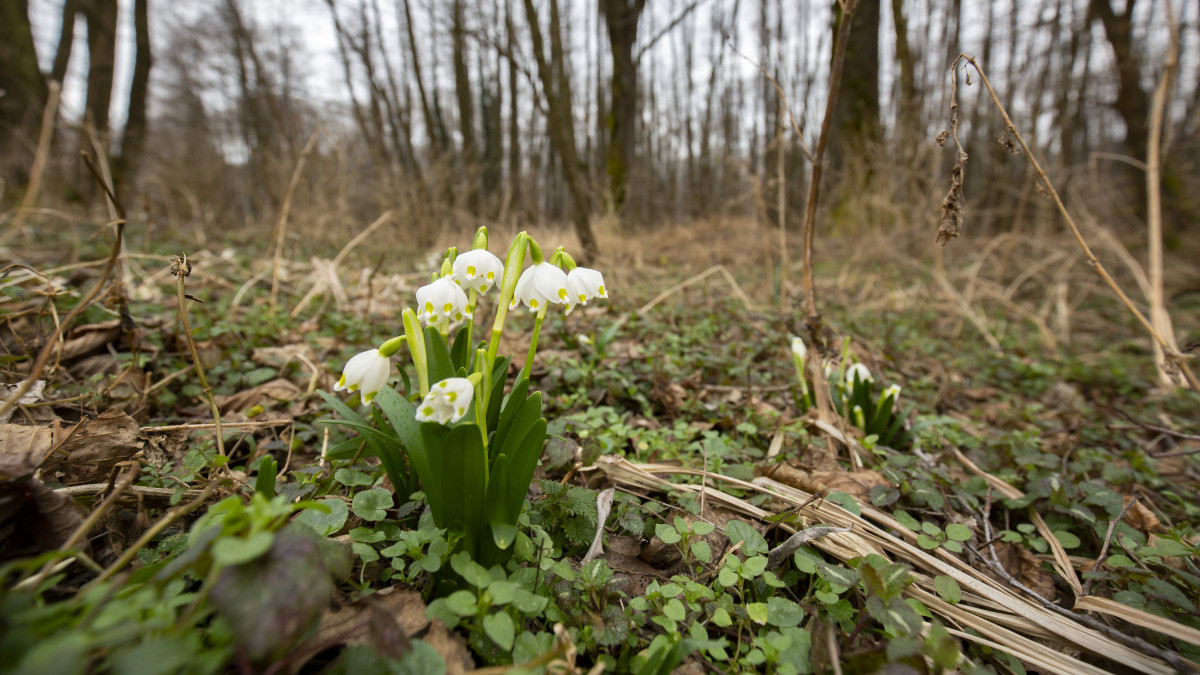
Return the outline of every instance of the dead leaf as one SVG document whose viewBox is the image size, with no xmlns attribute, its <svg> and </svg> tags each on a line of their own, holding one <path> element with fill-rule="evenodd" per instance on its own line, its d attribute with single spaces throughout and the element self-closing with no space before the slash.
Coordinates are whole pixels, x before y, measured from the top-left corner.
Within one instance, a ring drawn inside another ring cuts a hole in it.
<svg viewBox="0 0 1200 675">
<path fill-rule="evenodd" d="M 33 475 L 36 468 L 25 455 L 0 454 L 0 561 L 32 556 L 61 547 L 84 520 L 83 510 L 68 497 L 48 488 Z M 89 548 L 85 542 L 82 546 L 86 552 Z"/>
<path fill-rule="evenodd" d="M 447 675 L 457 675 L 474 669 L 474 663 L 465 641 L 462 637 L 455 633 L 450 633 L 440 620 L 434 620 L 427 634 L 422 637 L 424 641 L 432 646 L 442 657 L 445 662 Z"/>
<path fill-rule="evenodd" d="M 54 430 L 49 427 L 12 424 L 0 424 L 0 454 L 22 455 L 29 458 L 32 466 L 39 466 L 53 447 Z"/>
<path fill-rule="evenodd" d="M 846 493 L 858 500 L 869 503 L 869 491 L 876 486 L 887 486 L 891 484 L 878 472 L 870 470 L 860 470 L 855 472 L 843 471 L 828 471 L 822 470 L 804 471 L 782 463 L 767 468 L 759 474 L 813 494 L 824 491 Z"/>
<path fill-rule="evenodd" d="M 46 382 L 45 380 L 36 380 L 26 393 L 18 400 L 17 404 L 26 405 L 43 400 L 43 394 Z M 16 392 L 20 386 L 20 382 L 13 384 L 0 384 L 0 400 L 6 400 Z M 16 409 L 15 406 L 4 412 L 0 419 L 0 423 L 5 423 L 9 421 Z"/>
<path fill-rule="evenodd" d="M 218 404 L 223 412 L 240 412 L 256 405 L 278 401 L 290 402 L 299 396 L 301 392 L 298 386 L 290 380 L 283 378 L 278 378 L 252 388 L 237 393 L 227 397 L 217 397 Z"/>
<path fill-rule="evenodd" d="M 286 345 L 258 348 L 254 349 L 251 356 L 252 362 L 265 366 L 282 367 L 293 361 L 302 361 L 307 360 L 311 363 L 316 363 L 318 359 L 314 350 L 309 345 L 302 343 L 295 343 Z"/>
<path fill-rule="evenodd" d="M 1156 532 L 1162 529 L 1162 524 L 1155 514 L 1151 511 L 1139 500 L 1129 508 L 1126 517 L 1126 522 L 1131 526 L 1140 531 L 1148 533 Z M 1125 497 L 1126 505 L 1133 498 Z"/>
<path fill-rule="evenodd" d="M 74 329 L 69 333 L 62 346 L 60 358 L 65 362 L 90 353 L 118 339 L 121 334 L 120 319 L 112 319 L 112 320 L 84 325 Z"/>
<path fill-rule="evenodd" d="M 430 622 L 425 615 L 426 605 L 417 591 L 410 588 L 392 587 L 325 614 L 316 633 L 306 642 L 324 649 L 336 645 L 356 646 L 361 645 L 369 646 L 382 655 L 397 659 L 401 658 L 407 653 L 410 638 L 419 635 L 430 627 Z"/>
<path fill-rule="evenodd" d="M 82 422 L 78 429 L 73 429 L 41 466 L 49 474 L 60 474 L 66 484 L 86 483 L 107 478 L 113 466 L 119 462 L 128 460 L 145 444 L 140 432 L 140 426 L 133 418 L 118 410 L 109 410 L 92 420 Z"/>
<path fill-rule="evenodd" d="M 1004 542 L 995 543 L 995 548 L 998 560 L 1004 569 L 1017 580 L 1043 597 L 1053 602 L 1057 595 L 1051 574 L 1042 569 L 1040 560 L 1030 551 L 1022 546 Z M 1007 585 L 1007 582 L 981 563 L 976 565 L 985 573 Z"/>
</svg>

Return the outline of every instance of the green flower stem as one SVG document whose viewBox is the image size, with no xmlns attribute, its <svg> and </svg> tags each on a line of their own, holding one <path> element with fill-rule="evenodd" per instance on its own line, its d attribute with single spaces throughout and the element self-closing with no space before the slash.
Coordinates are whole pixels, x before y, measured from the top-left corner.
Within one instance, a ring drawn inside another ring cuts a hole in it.
<svg viewBox="0 0 1200 675">
<path fill-rule="evenodd" d="M 525 364 L 522 373 L 522 377 L 529 377 L 532 367 L 540 332 L 545 316 L 550 305 L 546 304 L 538 313 L 536 317 L 530 344 Z"/>
<path fill-rule="evenodd" d="M 494 364 L 500 340 L 508 310 L 515 291 L 515 287 L 522 271 L 527 249 L 536 246 L 532 239 L 524 232 L 520 232 L 514 239 L 506 256 L 500 295 L 497 301 L 497 309 L 487 355 L 487 361 L 489 368 Z M 540 249 L 534 249 L 540 253 Z"/>
<path fill-rule="evenodd" d="M 486 352 L 482 349 L 477 349 L 475 357 L 477 373 L 481 375 L 481 379 L 476 385 L 475 415 L 476 423 L 481 435 L 483 454 L 483 467 L 485 492 L 489 481 L 489 460 L 490 456 L 488 439 L 487 420 L 487 412 L 492 385 L 491 368 L 486 362 Z"/>
<path fill-rule="evenodd" d="M 467 331 L 467 343 L 469 347 L 473 347 L 473 329 L 476 306 L 477 306 L 478 292 L 474 287 L 469 292 L 469 300 L 467 308 L 467 312 L 471 317 L 467 319 L 465 328 Z"/>
<path fill-rule="evenodd" d="M 420 394 L 423 398 L 429 391 L 429 383 L 428 366 L 424 341 L 424 336 L 415 312 L 410 308 L 406 308 L 402 314 L 405 333 L 409 349 L 418 378 Z"/>
</svg>

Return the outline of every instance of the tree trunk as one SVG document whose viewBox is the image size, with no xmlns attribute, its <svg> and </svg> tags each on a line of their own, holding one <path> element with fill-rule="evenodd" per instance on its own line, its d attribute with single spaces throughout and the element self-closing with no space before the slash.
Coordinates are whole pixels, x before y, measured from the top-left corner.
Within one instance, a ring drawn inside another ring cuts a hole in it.
<svg viewBox="0 0 1200 675">
<path fill-rule="evenodd" d="M 850 18 L 851 23 L 838 99 L 841 105 L 835 136 L 836 142 L 830 147 L 830 167 L 840 167 L 848 154 L 854 152 L 880 139 L 879 57 L 880 3 L 875 0 L 859 3 Z M 835 33 L 844 19 L 840 4 L 834 3 L 835 25 Z"/>
<path fill-rule="evenodd" d="M 519 112 L 519 83 L 515 49 L 516 45 L 515 26 L 512 16 L 511 0 L 506 0 L 505 11 L 506 46 L 510 57 L 508 61 L 509 107 L 509 138 L 508 155 L 510 200 L 515 204 L 519 204 L 521 195 L 521 146 Z"/>
<path fill-rule="evenodd" d="M 897 130 L 899 137 L 905 139 L 913 137 L 922 107 L 915 85 L 915 60 L 909 45 L 908 34 L 908 21 L 904 11 L 904 0 L 892 0 L 891 4 L 896 43 L 895 50 L 899 71 L 898 108 L 899 112 Z"/>
<path fill-rule="evenodd" d="M 48 97 L 48 86 L 39 68 L 28 13 L 27 0 L 0 0 L 0 65 L 0 88 L 6 92 L 0 99 L 0 160 L 5 164 L 0 169 L 0 175 L 10 175 L 13 171 L 23 179 L 29 163 L 25 158 L 32 155 L 32 140 L 17 153 L 18 138 L 27 130 L 36 129 L 37 120 Z"/>
<path fill-rule="evenodd" d="M 73 45 L 79 0 L 65 0 L 62 11 L 62 23 L 60 31 L 60 36 L 52 69 L 50 79 L 63 83 L 66 74 Z"/>
<path fill-rule="evenodd" d="M 479 191 L 475 180 L 471 178 L 478 170 L 478 153 L 475 134 L 473 104 L 471 86 L 467 61 L 465 11 L 463 0 L 455 0 L 452 7 L 452 28 L 453 68 L 462 142 L 461 149 L 462 175 L 467 181 L 466 195 L 468 212 L 477 212 Z"/>
<path fill-rule="evenodd" d="M 629 173 L 635 158 L 636 143 L 637 93 L 637 71 L 633 56 L 633 49 L 637 36 L 639 20 L 647 0 L 601 0 L 600 6 L 606 22 L 612 54 L 612 70 L 611 109 L 608 119 L 610 142 L 607 158 L 607 171 L 614 209 L 621 213 L 627 198 L 627 188 Z"/>
<path fill-rule="evenodd" d="M 1140 56 L 1133 44 L 1132 17 L 1136 0 L 1127 0 L 1126 10 L 1118 15 L 1112 7 L 1111 0 L 1091 0 L 1089 11 L 1091 17 L 1100 21 L 1104 29 L 1105 36 L 1112 49 L 1117 68 L 1118 86 L 1114 107 L 1126 127 L 1126 134 L 1123 145 L 1124 152 L 1135 159 L 1145 160 L 1148 136 L 1147 114 L 1150 107 L 1149 95 L 1140 85 Z M 1134 212 L 1144 217 L 1147 193 L 1145 183 L 1140 169 L 1130 166 L 1124 169 L 1133 188 Z"/>
<path fill-rule="evenodd" d="M 122 133 L 121 150 L 116 166 L 115 179 L 119 185 L 123 184 L 128 185 L 134 182 L 140 163 L 146 131 L 146 107 L 147 91 L 152 60 L 148 21 L 148 0 L 135 0 L 134 9 L 136 51 L 133 78 L 128 101 L 128 114 L 126 123 Z"/>
<path fill-rule="evenodd" d="M 117 0 L 85 0 L 82 8 L 87 21 L 89 60 L 85 109 L 102 140 L 108 129 L 109 112 L 111 105 L 115 58 L 117 13 L 118 7 Z"/>
<path fill-rule="evenodd" d="M 587 188 L 584 183 L 575 143 L 570 90 L 562 42 L 557 0 L 549 0 L 550 12 L 551 62 L 547 62 L 539 19 L 532 0 L 523 0 L 527 20 L 530 26 L 533 52 L 549 113 L 547 124 L 552 144 L 560 160 L 561 170 L 571 196 L 573 221 L 582 249 L 578 258 L 585 263 L 595 259 L 598 253 L 595 239 L 590 227 L 590 202 Z"/>
</svg>

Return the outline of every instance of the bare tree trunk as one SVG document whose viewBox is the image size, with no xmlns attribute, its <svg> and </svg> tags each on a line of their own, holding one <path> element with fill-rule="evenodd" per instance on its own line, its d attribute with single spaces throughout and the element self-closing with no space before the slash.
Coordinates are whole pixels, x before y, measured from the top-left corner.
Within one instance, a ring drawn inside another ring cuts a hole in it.
<svg viewBox="0 0 1200 675">
<path fill-rule="evenodd" d="M 637 71 L 633 56 L 633 49 L 637 36 L 639 21 L 647 0 L 601 0 L 600 8 L 605 18 L 612 55 L 612 78 L 611 111 L 609 117 L 610 144 L 607 159 L 607 170 L 614 209 L 621 213 L 626 200 L 629 172 L 635 159 L 637 103 Z"/>
<path fill-rule="evenodd" d="M 128 101 L 128 113 L 126 123 L 122 133 L 121 150 L 114 173 L 118 185 L 124 184 L 128 186 L 134 182 L 140 163 L 146 131 L 146 108 L 147 92 L 152 59 L 148 19 L 148 0 L 135 0 L 134 11 L 136 51 L 133 78 Z"/>
<path fill-rule="evenodd" d="M 2 0 L 0 4 L 0 65 L 0 88 L 6 92 L 0 99 L 0 160 L 4 163 L 0 170 L 0 176 L 19 175 L 21 181 L 26 180 L 25 173 L 29 168 L 25 156 L 32 157 L 32 143 L 17 152 L 18 140 L 26 130 L 34 129 L 49 94 L 48 86 L 40 70 L 28 15 L 27 0 Z"/>
<path fill-rule="evenodd" d="M 64 80 L 73 46 L 79 0 L 65 0 L 62 11 L 62 23 L 60 31 L 60 36 L 51 73 L 50 79 L 60 82 Z"/>
<path fill-rule="evenodd" d="M 83 9 L 87 22 L 89 61 L 85 109 L 97 131 L 103 139 L 108 129 L 109 112 L 111 103 L 115 56 L 117 13 L 117 0 L 85 0 Z"/>
<path fill-rule="evenodd" d="M 598 253 L 596 242 L 590 227 L 590 200 L 579 163 L 575 140 L 569 81 L 562 43 L 557 0 L 549 0 L 550 14 L 551 62 L 547 61 L 544 49 L 544 42 L 537 12 L 532 0 L 523 0 L 526 17 L 530 27 L 533 51 L 549 112 L 548 126 L 552 143 L 560 160 L 562 173 L 571 196 L 573 221 L 582 249 L 580 259 L 584 261 L 594 260 Z"/>
<path fill-rule="evenodd" d="M 841 166 L 847 154 L 879 139 L 880 112 L 879 91 L 879 51 L 880 3 L 876 0 L 859 3 L 851 16 L 844 16 L 840 4 L 834 3 L 834 28 L 835 34 L 842 21 L 852 21 L 845 53 L 845 63 L 838 96 L 842 106 L 829 150 L 829 169 Z"/>
<path fill-rule="evenodd" d="M 915 84 L 915 60 L 909 45 L 908 32 L 908 21 L 904 11 L 904 0 L 892 0 L 891 3 L 896 43 L 895 52 L 899 70 L 898 120 L 897 129 L 900 139 L 909 138 L 915 130 L 916 121 L 922 107 Z"/>
<path fill-rule="evenodd" d="M 453 66 L 462 142 L 461 150 L 462 176 L 466 178 L 467 186 L 465 192 L 468 212 L 477 213 L 479 191 L 476 182 L 473 178 L 478 169 L 478 152 L 476 144 L 472 95 L 466 51 L 466 39 L 465 12 L 463 0 L 454 0 L 452 8 L 452 24 Z"/>
<path fill-rule="evenodd" d="M 426 92 L 421 66 L 419 51 L 416 43 L 409 0 L 403 0 L 402 4 L 406 27 L 414 78 L 417 86 L 424 121 L 428 135 L 431 149 L 438 155 L 445 150 L 444 135 L 438 133 L 439 125 L 435 123 Z"/>
<path fill-rule="evenodd" d="M 511 0 L 506 0 L 505 9 L 506 46 L 510 56 L 508 61 L 509 107 L 509 141 L 508 154 L 510 198 L 514 204 L 520 204 L 522 175 L 521 164 L 521 144 L 519 114 L 519 86 L 516 47 L 515 25 L 512 16 Z"/>
</svg>

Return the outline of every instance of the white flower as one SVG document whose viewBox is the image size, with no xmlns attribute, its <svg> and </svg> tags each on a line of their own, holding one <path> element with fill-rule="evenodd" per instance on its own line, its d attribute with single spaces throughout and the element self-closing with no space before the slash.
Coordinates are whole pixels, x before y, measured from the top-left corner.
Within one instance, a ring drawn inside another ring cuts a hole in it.
<svg viewBox="0 0 1200 675">
<path fill-rule="evenodd" d="M 893 384 L 886 388 L 883 392 L 882 396 L 885 398 L 889 396 L 898 401 L 901 389 L 900 385 Z"/>
<path fill-rule="evenodd" d="M 421 422 L 432 421 L 445 425 L 459 421 L 466 413 L 472 401 L 474 393 L 474 387 L 467 378 L 455 377 L 440 381 L 431 387 L 429 392 L 423 400 L 416 413 L 416 420 Z"/>
<path fill-rule="evenodd" d="M 604 298 L 608 297 L 602 274 L 594 269 L 576 267 L 567 274 L 568 305 L 567 314 L 573 309 L 576 303 L 586 305 L 588 300 L 599 297 Z"/>
<path fill-rule="evenodd" d="M 513 309 L 522 302 L 532 311 L 539 311 L 549 303 L 568 304 L 570 296 L 567 289 L 568 277 L 557 267 L 549 263 L 543 262 L 534 265 L 524 270 L 516 285 L 513 297 L 509 309 Z"/>
<path fill-rule="evenodd" d="M 453 280 L 465 289 L 473 288 L 483 294 L 492 287 L 503 275 L 503 264 L 499 258 L 484 249 L 474 249 L 458 255 L 453 264 Z"/>
<path fill-rule="evenodd" d="M 855 384 L 856 375 L 859 382 L 874 382 L 873 377 L 867 367 L 861 363 L 856 362 L 847 369 L 845 375 L 846 387 L 852 390 Z"/>
<path fill-rule="evenodd" d="M 335 391 L 348 390 L 352 392 L 361 390 L 363 403 L 369 403 L 386 382 L 390 374 L 391 366 L 389 358 L 382 355 L 377 348 L 357 354 L 348 361 L 338 382 L 335 386 Z"/>
<path fill-rule="evenodd" d="M 464 291 L 448 275 L 416 290 L 418 308 L 418 318 L 424 322 L 426 326 L 439 325 L 444 321 L 450 323 L 460 322 L 471 317 L 467 310 L 468 299 Z"/>
<path fill-rule="evenodd" d="M 804 361 L 807 355 L 807 347 L 803 340 L 800 337 L 794 336 L 791 339 L 791 350 L 794 356 L 802 362 Z"/>
</svg>

